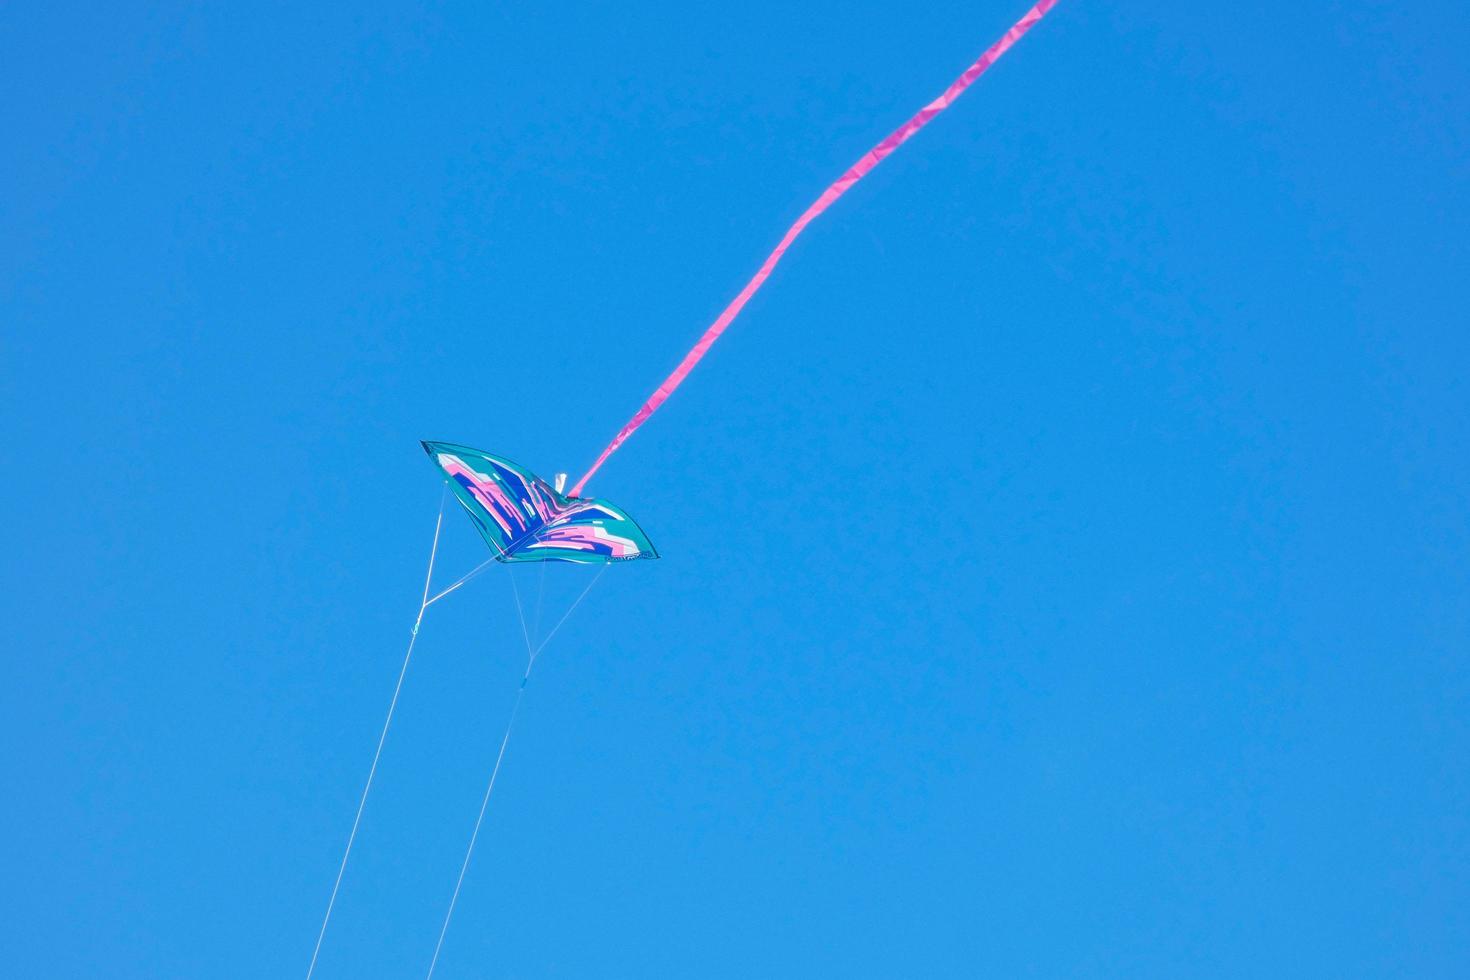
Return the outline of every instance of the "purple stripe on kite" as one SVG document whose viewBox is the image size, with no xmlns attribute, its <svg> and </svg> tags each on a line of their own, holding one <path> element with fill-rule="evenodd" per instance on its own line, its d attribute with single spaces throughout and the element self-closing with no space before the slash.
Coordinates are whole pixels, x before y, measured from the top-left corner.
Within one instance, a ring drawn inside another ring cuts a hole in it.
<svg viewBox="0 0 1470 980">
<path fill-rule="evenodd" d="M 1040 0 L 994 44 L 938 97 L 865 154 L 820 196 L 792 225 L 752 278 L 632 418 L 619 432 L 572 489 L 569 496 L 578 497 L 590 478 L 601 466 L 662 404 L 679 386 L 766 280 L 791 244 L 811 222 L 894 150 L 945 109 L 1054 6 L 1058 0 Z"/>
</svg>

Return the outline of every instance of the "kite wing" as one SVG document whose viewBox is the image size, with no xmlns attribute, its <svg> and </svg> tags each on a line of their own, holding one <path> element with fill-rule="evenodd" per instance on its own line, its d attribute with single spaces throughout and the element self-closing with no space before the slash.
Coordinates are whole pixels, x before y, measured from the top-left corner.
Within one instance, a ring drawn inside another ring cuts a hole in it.
<svg viewBox="0 0 1470 980">
<path fill-rule="evenodd" d="M 445 475 L 454 494 L 500 562 L 558 561 L 584 563 L 601 563 L 659 556 L 643 531 L 625 511 L 600 498 L 565 497 L 545 481 L 511 461 L 479 450 L 452 444 L 426 441 L 421 445 Z"/>
</svg>

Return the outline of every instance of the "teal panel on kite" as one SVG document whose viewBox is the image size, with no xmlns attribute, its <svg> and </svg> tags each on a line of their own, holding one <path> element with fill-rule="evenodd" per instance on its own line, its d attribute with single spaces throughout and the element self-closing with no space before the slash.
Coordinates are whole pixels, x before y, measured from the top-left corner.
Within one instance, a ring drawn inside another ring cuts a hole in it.
<svg viewBox="0 0 1470 980">
<path fill-rule="evenodd" d="M 567 496 L 528 470 L 507 459 L 477 450 L 452 444 L 426 441 L 421 445 L 444 474 L 454 494 L 500 562 L 558 561 L 580 563 L 600 563 L 659 557 L 645 533 L 626 512 L 602 499 Z"/>
</svg>

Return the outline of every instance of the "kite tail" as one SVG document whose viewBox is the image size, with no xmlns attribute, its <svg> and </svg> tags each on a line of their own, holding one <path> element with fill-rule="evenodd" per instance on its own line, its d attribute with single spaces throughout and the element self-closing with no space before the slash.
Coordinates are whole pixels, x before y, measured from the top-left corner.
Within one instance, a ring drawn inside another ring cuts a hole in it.
<svg viewBox="0 0 1470 980">
<path fill-rule="evenodd" d="M 751 279 L 700 338 L 679 364 L 624 426 L 572 489 L 570 496 L 580 496 L 584 486 L 603 464 L 664 402 L 676 390 L 770 275 L 788 248 L 808 225 L 885 158 L 952 103 L 1055 5 L 1058 0 L 1040 0 L 939 96 L 865 154 L 811 204 L 788 230 Z"/>
</svg>

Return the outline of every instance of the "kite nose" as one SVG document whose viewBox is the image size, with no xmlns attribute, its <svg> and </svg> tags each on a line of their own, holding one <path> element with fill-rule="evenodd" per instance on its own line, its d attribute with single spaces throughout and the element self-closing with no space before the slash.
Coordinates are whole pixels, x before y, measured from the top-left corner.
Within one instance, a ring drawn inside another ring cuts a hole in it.
<svg viewBox="0 0 1470 980">
<path fill-rule="evenodd" d="M 566 483 L 568 475 L 567 473 L 557 473 L 555 476 L 555 489 L 558 494 L 564 493 Z"/>
</svg>

